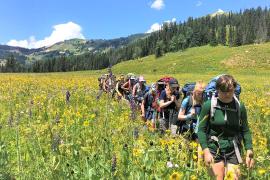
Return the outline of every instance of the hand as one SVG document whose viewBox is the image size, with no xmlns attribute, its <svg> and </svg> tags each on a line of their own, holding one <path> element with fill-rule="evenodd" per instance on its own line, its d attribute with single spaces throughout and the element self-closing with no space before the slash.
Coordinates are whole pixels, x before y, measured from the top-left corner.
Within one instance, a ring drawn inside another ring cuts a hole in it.
<svg viewBox="0 0 270 180">
<path fill-rule="evenodd" d="M 246 162 L 247 168 L 252 168 L 254 165 L 253 153 L 252 150 L 247 150 L 246 158 Z"/>
<path fill-rule="evenodd" d="M 177 99 L 176 98 L 173 94 L 171 97 L 171 101 L 173 102 Z"/>
<path fill-rule="evenodd" d="M 210 150 L 207 148 L 205 149 L 204 149 L 203 153 L 204 151 L 204 159 L 206 166 L 210 166 L 213 162 L 214 164 L 214 159 L 211 153 L 210 154 Z"/>
<path fill-rule="evenodd" d="M 145 114 L 143 113 L 142 112 L 141 117 L 144 121 L 145 117 Z"/>
<path fill-rule="evenodd" d="M 194 106 L 191 110 L 191 113 L 190 113 L 192 117 L 194 117 L 196 113 L 195 110 Z"/>
</svg>

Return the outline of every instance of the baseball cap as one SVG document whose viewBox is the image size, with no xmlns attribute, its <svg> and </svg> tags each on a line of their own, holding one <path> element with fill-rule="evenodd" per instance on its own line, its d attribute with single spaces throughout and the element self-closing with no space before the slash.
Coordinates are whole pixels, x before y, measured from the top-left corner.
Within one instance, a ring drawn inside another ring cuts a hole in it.
<svg viewBox="0 0 270 180">
<path fill-rule="evenodd" d="M 169 86 L 174 88 L 175 86 L 176 88 L 179 87 L 178 81 L 175 79 L 171 79 L 169 82 Z"/>
</svg>

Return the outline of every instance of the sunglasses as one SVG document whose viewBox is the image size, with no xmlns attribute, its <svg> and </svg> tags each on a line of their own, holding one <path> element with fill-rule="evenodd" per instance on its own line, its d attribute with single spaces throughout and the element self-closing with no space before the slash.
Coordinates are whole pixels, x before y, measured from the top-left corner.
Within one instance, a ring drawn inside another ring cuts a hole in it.
<svg viewBox="0 0 270 180">
<path fill-rule="evenodd" d="M 234 92 L 234 89 L 225 88 L 227 89 L 223 88 L 220 88 L 219 90 L 224 93 L 233 92 Z"/>
</svg>

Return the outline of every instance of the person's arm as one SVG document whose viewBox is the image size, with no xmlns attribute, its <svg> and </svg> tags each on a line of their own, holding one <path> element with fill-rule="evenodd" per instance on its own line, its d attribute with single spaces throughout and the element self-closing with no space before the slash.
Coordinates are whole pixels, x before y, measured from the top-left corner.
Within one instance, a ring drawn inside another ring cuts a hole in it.
<svg viewBox="0 0 270 180">
<path fill-rule="evenodd" d="M 129 86 L 128 88 L 129 82 L 130 81 L 128 81 L 124 83 L 121 87 L 123 90 L 128 91 L 129 91 Z"/>
<path fill-rule="evenodd" d="M 241 133 L 243 138 L 245 149 L 247 150 L 246 157 L 246 164 L 248 168 L 254 167 L 253 166 L 254 164 L 253 155 L 252 138 L 248 123 L 247 118 L 247 114 L 245 106 L 241 103 L 240 109 L 241 111 L 241 118 L 242 124 Z"/>
<path fill-rule="evenodd" d="M 166 96 L 166 91 L 165 90 L 161 92 L 160 96 L 160 100 L 159 104 L 160 108 L 164 108 L 168 106 L 175 101 L 172 99 L 169 101 L 165 102 Z"/>
<path fill-rule="evenodd" d="M 119 88 L 120 82 L 117 82 L 116 87 L 115 89 L 118 95 L 118 96 L 122 96 L 122 95 L 119 90 L 120 86 Z"/>
<path fill-rule="evenodd" d="M 214 163 L 214 159 L 208 147 L 207 135 L 207 131 L 209 127 L 209 113 L 210 109 L 211 101 L 207 101 L 203 106 L 200 114 L 199 121 L 198 133 L 198 139 L 203 151 L 204 155 L 204 160 L 206 165 L 209 166 L 213 163 Z"/>
<path fill-rule="evenodd" d="M 165 102 L 163 101 L 165 100 L 160 100 L 160 105 L 159 103 L 160 108 L 164 108 L 170 105 L 173 101 L 172 100 Z"/>
<path fill-rule="evenodd" d="M 181 107 L 178 114 L 178 119 L 182 121 L 191 120 L 191 119 L 193 115 L 192 113 L 186 114 L 186 111 L 188 107 L 189 101 L 189 97 L 188 97 L 184 99 L 181 105 Z"/>
<path fill-rule="evenodd" d="M 102 87 L 105 92 L 106 90 L 106 80 L 103 81 L 103 86 Z"/>
<path fill-rule="evenodd" d="M 137 84 L 135 84 L 133 88 L 132 93 L 133 97 L 135 97 L 137 88 Z"/>
<path fill-rule="evenodd" d="M 199 121 L 198 134 L 198 139 L 200 144 L 202 148 L 202 150 L 208 148 L 207 135 L 207 131 L 209 127 L 209 116 L 211 101 L 207 101 L 203 106 L 199 117 Z"/>
<path fill-rule="evenodd" d="M 241 133 L 243 137 L 244 145 L 246 150 L 252 150 L 252 138 L 250 130 L 248 125 L 247 116 L 246 108 L 245 108 L 244 104 L 241 104 L 241 108 L 240 106 L 241 112 L 241 118 L 242 124 Z"/>
<path fill-rule="evenodd" d="M 145 105 L 145 100 L 144 98 L 141 104 L 141 116 L 144 117 L 145 117 L 145 108 L 144 103 Z"/>
</svg>

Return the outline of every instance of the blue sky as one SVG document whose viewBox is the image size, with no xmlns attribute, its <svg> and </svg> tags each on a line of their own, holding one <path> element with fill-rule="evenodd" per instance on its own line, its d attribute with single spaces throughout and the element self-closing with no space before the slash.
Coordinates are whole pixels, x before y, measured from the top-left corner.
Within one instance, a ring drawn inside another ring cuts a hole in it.
<svg viewBox="0 0 270 180">
<path fill-rule="evenodd" d="M 152 28 L 152 30 L 158 29 L 160 24 L 165 21 L 185 21 L 189 16 L 198 17 L 218 11 L 218 10 L 238 12 L 241 9 L 261 7 L 270 7 L 270 0 L 178 0 L 88 0 L 1 0 L 0 9 L 0 44 L 7 44 L 33 48 L 43 46 L 47 46 L 58 41 L 71 38 L 100 39 L 108 39 L 126 36 L 137 33 L 144 33 L 148 31 Z"/>
</svg>

